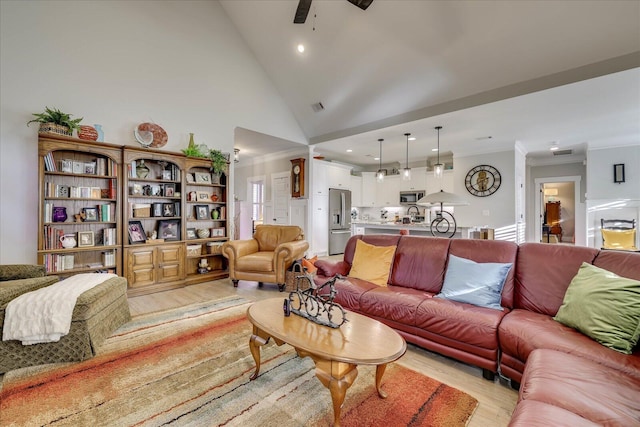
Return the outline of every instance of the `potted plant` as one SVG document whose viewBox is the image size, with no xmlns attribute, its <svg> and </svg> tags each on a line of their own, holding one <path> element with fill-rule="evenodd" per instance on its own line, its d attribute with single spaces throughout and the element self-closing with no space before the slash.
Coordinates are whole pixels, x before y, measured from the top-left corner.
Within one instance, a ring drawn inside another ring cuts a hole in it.
<svg viewBox="0 0 640 427">
<path fill-rule="evenodd" d="M 71 119 L 71 114 L 64 113 L 55 108 L 51 109 L 45 106 L 45 111 L 42 113 L 33 113 L 34 119 L 29 121 L 27 125 L 34 122 L 40 123 L 39 133 L 53 133 L 71 136 L 74 129 L 79 131 L 79 124 L 83 118 L 75 119 Z"/>
<path fill-rule="evenodd" d="M 213 174 L 213 179 L 214 183 L 219 183 L 221 174 L 226 172 L 227 162 L 227 158 L 220 150 L 212 149 L 209 152 L 209 157 L 211 161 L 211 166 L 210 168 Z"/>
</svg>

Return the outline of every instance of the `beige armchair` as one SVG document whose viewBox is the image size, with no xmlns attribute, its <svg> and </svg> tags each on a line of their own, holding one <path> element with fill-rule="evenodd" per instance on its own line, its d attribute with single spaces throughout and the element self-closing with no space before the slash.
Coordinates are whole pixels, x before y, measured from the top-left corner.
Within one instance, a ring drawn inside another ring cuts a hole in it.
<svg viewBox="0 0 640 427">
<path fill-rule="evenodd" d="M 285 286 L 285 272 L 296 259 L 302 258 L 309 245 L 303 238 L 302 230 L 299 226 L 283 225 L 258 225 L 252 239 L 229 241 L 222 246 L 222 253 L 229 261 L 230 278 L 236 288 L 239 280 L 258 281 L 260 286 L 264 282 L 277 284 L 281 292 Z"/>
</svg>

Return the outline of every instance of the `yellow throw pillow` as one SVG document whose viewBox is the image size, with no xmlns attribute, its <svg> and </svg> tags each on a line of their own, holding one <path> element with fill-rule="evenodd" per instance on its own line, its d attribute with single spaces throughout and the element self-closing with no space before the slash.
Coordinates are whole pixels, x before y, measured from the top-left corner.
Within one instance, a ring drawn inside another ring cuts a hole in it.
<svg viewBox="0 0 640 427">
<path fill-rule="evenodd" d="M 380 286 L 386 286 L 390 271 L 391 264 L 396 250 L 396 246 L 377 246 L 368 244 L 359 239 L 356 243 L 356 247 L 351 269 L 348 276 L 368 281 Z"/>
<path fill-rule="evenodd" d="M 635 229 L 625 230 L 611 230 L 603 229 L 601 230 L 604 243 L 604 249 L 628 249 L 635 250 Z"/>
</svg>

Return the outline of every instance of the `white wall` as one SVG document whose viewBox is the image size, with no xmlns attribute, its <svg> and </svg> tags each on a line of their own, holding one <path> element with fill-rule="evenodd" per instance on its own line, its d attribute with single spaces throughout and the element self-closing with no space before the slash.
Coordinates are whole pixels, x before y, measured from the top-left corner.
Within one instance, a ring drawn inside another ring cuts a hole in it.
<svg viewBox="0 0 640 427">
<path fill-rule="evenodd" d="M 465 157 L 458 157 L 454 155 L 454 193 L 465 198 L 470 204 L 466 206 L 456 206 L 454 211 L 457 224 L 465 227 L 484 226 L 496 229 L 496 239 L 516 241 L 515 200 L 515 179 L 514 150 L 495 153 L 481 154 Z M 486 164 L 494 167 L 501 173 L 501 187 L 493 194 L 486 197 L 477 197 L 470 194 L 465 187 L 465 178 L 469 170 L 476 166 Z M 482 215 L 488 211 L 489 215 Z"/>
<path fill-rule="evenodd" d="M 229 152 L 233 151 L 234 128 L 239 126 L 305 144 L 307 140 L 294 118 L 218 3 L 214 1 L 41 1 L 33 0 L 18 2 L 0 1 L 0 212 L 0 263 L 36 262 L 37 231 L 37 126 L 25 126 L 32 113 L 43 111 L 45 106 L 56 107 L 77 117 L 84 117 L 83 123 L 103 125 L 106 142 L 125 145 L 136 145 L 132 133 L 135 125 L 149 120 L 162 126 L 170 137 L 164 149 L 175 152 L 187 145 L 189 132 L 194 132 L 197 142 Z"/>
<path fill-rule="evenodd" d="M 587 154 L 587 178 L 589 185 L 587 195 L 587 199 L 631 199 L 640 200 L 640 142 L 639 145 L 607 149 L 589 150 Z M 625 182 L 619 184 L 613 183 L 613 164 L 625 164 Z"/>
</svg>

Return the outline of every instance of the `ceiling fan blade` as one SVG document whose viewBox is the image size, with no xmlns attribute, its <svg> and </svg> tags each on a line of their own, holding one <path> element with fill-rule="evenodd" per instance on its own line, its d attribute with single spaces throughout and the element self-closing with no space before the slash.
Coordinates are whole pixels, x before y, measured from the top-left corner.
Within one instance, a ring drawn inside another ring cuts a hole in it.
<svg viewBox="0 0 640 427">
<path fill-rule="evenodd" d="M 300 0 L 294 17 L 294 24 L 304 24 L 310 9 L 311 1 L 313 0 Z"/>
<path fill-rule="evenodd" d="M 373 1 L 374 0 L 346 0 L 348 1 L 352 4 L 358 7 L 363 10 L 366 10 L 370 5 Z"/>
</svg>

